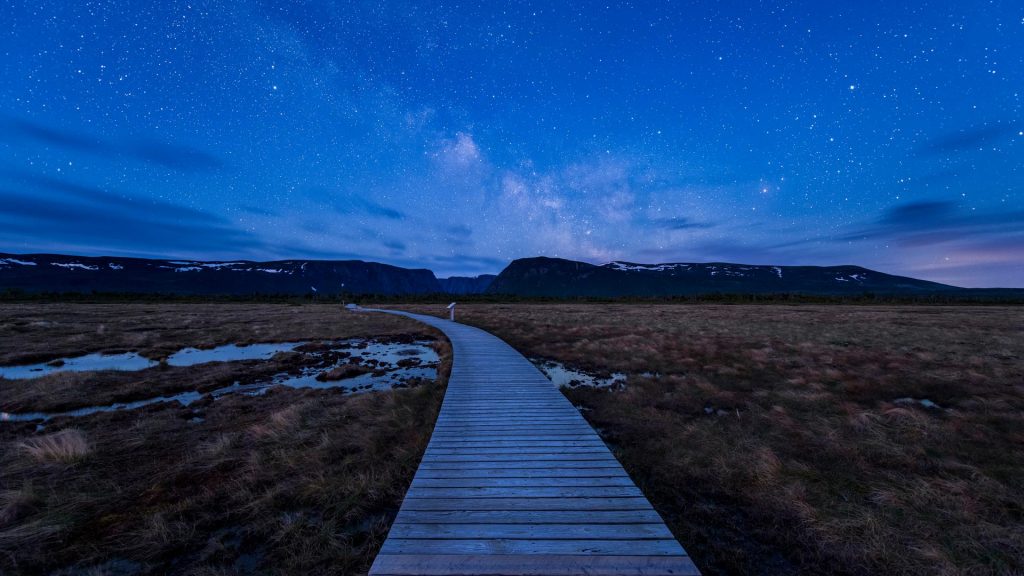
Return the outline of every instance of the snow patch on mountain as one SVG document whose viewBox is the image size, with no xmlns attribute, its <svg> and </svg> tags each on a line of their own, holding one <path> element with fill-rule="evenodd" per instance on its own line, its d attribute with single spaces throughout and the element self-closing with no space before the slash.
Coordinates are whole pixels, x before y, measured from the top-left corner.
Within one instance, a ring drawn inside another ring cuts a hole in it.
<svg viewBox="0 0 1024 576">
<path fill-rule="evenodd" d="M 34 266 L 38 265 L 34 262 L 20 260 L 13 258 L 0 258 L 0 266 L 9 265 Z"/>
<path fill-rule="evenodd" d="M 99 266 L 92 266 L 80 263 L 57 263 L 53 262 L 55 263 L 50 263 L 51 265 L 68 269 L 78 269 L 91 271 L 95 271 L 99 270 Z"/>
<path fill-rule="evenodd" d="M 854 282 L 862 283 L 867 279 L 867 275 L 858 273 L 859 274 L 847 274 L 846 277 L 841 276 L 837 276 L 834 280 L 845 282 L 856 281 Z"/>
<path fill-rule="evenodd" d="M 215 269 L 236 266 L 245 264 L 243 262 L 222 262 L 218 263 L 204 263 L 198 264 L 204 268 Z"/>
<path fill-rule="evenodd" d="M 614 261 L 603 265 L 603 267 L 621 271 L 642 271 L 661 272 L 682 269 L 689 270 L 691 265 L 678 263 L 650 265 L 636 264 L 618 261 Z"/>
</svg>

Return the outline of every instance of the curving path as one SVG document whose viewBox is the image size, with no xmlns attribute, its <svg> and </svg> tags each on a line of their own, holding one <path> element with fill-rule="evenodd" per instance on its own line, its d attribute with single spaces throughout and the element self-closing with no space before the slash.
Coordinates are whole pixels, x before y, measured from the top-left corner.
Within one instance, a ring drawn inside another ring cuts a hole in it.
<svg viewBox="0 0 1024 576">
<path fill-rule="evenodd" d="M 363 309 L 407 316 L 445 332 L 453 347 L 454 360 L 446 395 L 430 442 L 385 543 L 370 570 L 370 575 L 545 575 L 700 574 L 689 557 L 618 462 L 582 416 L 537 368 L 502 340 L 482 330 L 435 317 L 388 310 Z"/>
</svg>

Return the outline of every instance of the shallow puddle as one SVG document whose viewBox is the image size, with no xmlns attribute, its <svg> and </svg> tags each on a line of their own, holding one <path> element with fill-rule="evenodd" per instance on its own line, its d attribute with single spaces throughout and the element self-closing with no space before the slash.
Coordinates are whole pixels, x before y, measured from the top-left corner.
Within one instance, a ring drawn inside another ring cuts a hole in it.
<svg viewBox="0 0 1024 576">
<path fill-rule="evenodd" d="M 71 371 L 99 371 L 104 370 L 137 371 L 156 366 L 159 362 L 132 353 L 109 354 L 95 353 L 77 357 L 63 358 L 49 362 L 27 365 L 0 367 L 0 377 L 8 379 L 19 379 L 34 378 L 56 372 Z M 263 343 L 240 346 L 233 344 L 225 345 L 210 349 L 185 348 L 167 357 L 167 364 L 174 366 L 187 366 L 216 361 L 263 360 L 271 358 L 275 353 L 291 351 L 305 342 L 288 342 L 284 343 Z"/>
<path fill-rule="evenodd" d="M 625 384 L 626 374 L 622 373 L 613 373 L 608 377 L 602 377 L 582 371 L 567 367 L 561 363 L 549 360 L 537 359 L 531 359 L 535 366 L 558 387 L 575 387 L 580 386 L 603 387 L 610 387 L 616 385 Z"/>
<path fill-rule="evenodd" d="M 23 379 L 40 377 L 54 372 L 71 371 L 86 371 L 119 370 L 136 371 L 151 367 L 158 363 L 135 353 L 109 354 L 96 353 L 72 358 L 62 358 L 51 362 L 27 365 L 0 367 L 0 377 L 7 379 Z"/>
<path fill-rule="evenodd" d="M 210 362 L 224 362 L 246 360 L 264 360 L 269 359 L 279 352 L 290 352 L 305 342 L 291 342 L 289 343 L 261 343 L 242 346 L 231 344 L 208 349 L 185 348 L 173 354 L 167 358 L 167 364 L 174 366 L 188 366 Z"/>
<path fill-rule="evenodd" d="M 308 356 L 321 358 L 328 354 L 343 353 L 344 357 L 330 363 L 304 367 L 295 372 L 282 372 L 265 381 L 247 384 L 237 383 L 208 392 L 188 391 L 173 395 L 155 397 L 131 402 L 92 406 L 61 412 L 0 413 L 0 421 L 45 421 L 58 417 L 78 417 L 96 413 L 135 409 L 162 402 L 176 402 L 185 407 L 205 397 L 219 398 L 229 394 L 261 395 L 274 386 L 322 389 L 340 388 L 352 392 L 398 388 L 406 386 L 419 379 L 435 381 L 439 358 L 429 341 L 419 341 L 409 344 L 356 340 L 330 342 L 319 349 L 301 352 Z M 246 353 L 245 359 L 268 359 L 278 352 L 295 350 L 304 343 L 287 343 L 233 347 Z M 320 375 L 346 365 L 365 366 L 368 371 L 357 376 L 336 380 L 317 380 Z M 216 360 L 205 359 L 192 362 L 197 358 L 212 358 L 208 355 L 201 356 L 185 355 L 186 363 L 179 363 L 174 366 L 184 366 L 213 361 L 239 360 L 227 350 L 219 354 Z M 213 352 L 217 349 L 200 352 Z"/>
</svg>

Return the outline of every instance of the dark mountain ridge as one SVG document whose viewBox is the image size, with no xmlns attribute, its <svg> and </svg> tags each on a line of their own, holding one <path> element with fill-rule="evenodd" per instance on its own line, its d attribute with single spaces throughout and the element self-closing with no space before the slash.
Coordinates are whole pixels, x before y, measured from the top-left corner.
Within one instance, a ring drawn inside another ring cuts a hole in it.
<svg viewBox="0 0 1024 576">
<path fill-rule="evenodd" d="M 0 290 L 21 290 L 27 292 L 63 292 L 158 293 L 188 295 L 311 294 L 337 294 L 343 292 L 354 294 L 425 294 L 443 292 L 432 271 L 425 269 L 408 269 L 379 263 L 356 260 L 334 261 L 312 260 L 289 260 L 258 262 L 237 260 L 212 262 L 111 257 L 89 257 L 45 254 L 12 255 L 0 253 Z"/>
<path fill-rule="evenodd" d="M 639 264 L 627 262 L 612 262 L 601 266 L 555 258 L 539 257 L 514 260 L 491 284 L 487 293 L 545 297 L 652 297 L 723 293 L 837 295 L 871 293 L 900 295 L 954 292 L 965 290 L 957 287 L 906 277 L 891 275 L 857 266 L 777 266 L 724 263 L 687 263 Z"/>
<path fill-rule="evenodd" d="M 485 274 L 473 277 L 454 276 L 446 278 L 439 278 L 438 281 L 443 291 L 455 295 L 480 294 L 485 293 L 497 275 Z"/>
<path fill-rule="evenodd" d="M 600 265 L 548 257 L 527 258 L 514 261 L 499 274 L 439 279 L 428 269 L 409 269 L 378 263 L 355 260 L 203 261 L 33 254 L 19 255 L 0 253 L 0 292 L 12 290 L 30 293 L 100 293 L 246 296 L 263 294 L 270 295 L 340 294 L 419 295 L 439 294 L 563 298 L 594 298 L 694 296 L 720 294 L 788 294 L 816 296 L 855 296 L 867 294 L 915 297 L 925 295 L 1003 299 L 1024 299 L 1024 289 L 968 289 L 880 272 L 857 266 L 780 266 L 725 263 L 683 263 L 641 264 L 621 261 Z"/>
</svg>

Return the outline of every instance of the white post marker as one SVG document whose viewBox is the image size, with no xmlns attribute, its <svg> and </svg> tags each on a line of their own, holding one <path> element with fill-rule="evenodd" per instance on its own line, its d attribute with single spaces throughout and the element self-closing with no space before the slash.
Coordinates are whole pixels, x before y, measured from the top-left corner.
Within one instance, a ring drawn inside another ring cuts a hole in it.
<svg viewBox="0 0 1024 576">
<path fill-rule="evenodd" d="M 455 309 L 456 303 L 452 301 L 447 307 L 450 313 L 450 320 L 453 321 L 455 320 Z"/>
</svg>

